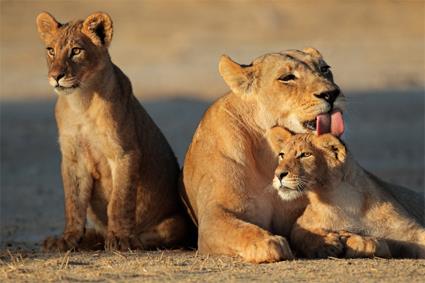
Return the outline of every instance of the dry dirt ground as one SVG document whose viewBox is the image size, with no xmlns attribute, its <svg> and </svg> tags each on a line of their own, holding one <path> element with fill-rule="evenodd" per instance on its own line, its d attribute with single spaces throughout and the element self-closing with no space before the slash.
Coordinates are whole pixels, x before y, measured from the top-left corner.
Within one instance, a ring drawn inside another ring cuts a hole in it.
<svg viewBox="0 0 425 283">
<path fill-rule="evenodd" d="M 336 259 L 322 260 L 298 260 L 271 264 L 255 265 L 243 263 L 236 259 L 228 257 L 216 257 L 199 255 L 194 252 L 182 251 L 159 251 L 155 252 L 111 253 L 76 253 L 57 255 L 24 254 L 16 253 L 11 256 L 7 253 L 1 254 L 0 281 L 5 282 L 27 281 L 48 282 L 138 282 L 246 282 L 250 281 L 263 282 L 353 282 L 422 282 L 425 277 L 425 260 L 391 260 L 377 259 L 343 260 Z"/>
<path fill-rule="evenodd" d="M 97 9 L 111 13 L 115 24 L 115 33 L 111 48 L 112 58 L 132 80 L 136 94 L 164 132 L 181 162 L 194 130 L 207 106 L 227 89 L 217 72 L 218 57 L 226 52 L 244 64 L 263 53 L 313 45 L 321 50 L 334 72 L 336 80 L 348 96 L 347 129 L 345 138 L 353 154 L 364 167 L 383 179 L 424 192 L 424 84 L 425 46 L 424 1 L 341 1 L 335 0 L 313 1 L 198 1 L 192 0 L 130 1 L 13 1 L 1 0 L 0 5 L 0 91 L 0 282 L 93 281 L 244 281 L 423 282 L 425 277 L 425 260 L 385 260 L 381 259 L 343 260 L 301 260 L 263 265 L 244 264 L 235 258 L 198 255 L 195 251 L 167 251 L 161 252 L 41 254 L 38 245 L 46 235 L 59 234 L 63 228 L 63 195 L 59 166 L 60 159 L 55 122 L 53 117 L 54 95 L 47 83 L 43 48 L 36 33 L 34 24 L 37 13 L 43 10 L 49 11 L 62 21 L 84 17 Z"/>
</svg>

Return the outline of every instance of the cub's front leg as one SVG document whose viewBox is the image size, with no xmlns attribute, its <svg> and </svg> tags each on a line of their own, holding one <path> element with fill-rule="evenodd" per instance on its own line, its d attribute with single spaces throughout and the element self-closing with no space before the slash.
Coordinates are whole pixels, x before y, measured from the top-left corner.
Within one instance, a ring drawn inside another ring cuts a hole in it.
<svg viewBox="0 0 425 283">
<path fill-rule="evenodd" d="M 339 231 L 338 233 L 341 237 L 345 243 L 345 258 L 371 258 L 375 256 L 385 258 L 390 258 L 392 257 L 389 246 L 385 240 L 369 236 L 364 236 L 352 233 L 345 231 Z"/>
<path fill-rule="evenodd" d="M 107 234 L 105 241 L 105 250 L 120 250 L 124 251 L 131 249 L 141 248 L 140 241 L 134 233 L 135 223 L 135 216 L 137 192 L 137 184 L 139 184 L 137 177 L 139 173 L 138 167 L 139 162 L 138 158 L 133 154 L 126 154 L 113 160 L 108 160 L 111 168 L 113 186 L 112 191 L 107 208 L 108 223 Z"/>
<path fill-rule="evenodd" d="M 328 231 L 324 229 L 318 228 L 313 228 L 307 227 L 302 225 L 302 223 L 297 222 L 294 226 L 291 232 L 291 243 L 293 247 L 297 253 L 304 257 L 311 258 L 326 258 L 330 256 L 334 257 L 338 257 L 343 255 L 344 249 L 344 244 L 339 234 L 334 232 Z"/>
<path fill-rule="evenodd" d="M 63 181 L 65 201 L 65 228 L 62 236 L 56 237 L 49 237 L 44 241 L 43 246 L 45 251 L 64 251 L 77 248 L 84 234 L 86 219 L 87 209 L 92 190 L 93 181 L 91 176 L 85 167 L 81 159 L 74 155 L 76 151 L 65 145 L 61 145 L 62 149 L 62 156 L 61 169 Z"/>
<path fill-rule="evenodd" d="M 324 222 L 325 216 L 320 215 L 320 212 L 314 210 L 312 205 L 308 205 L 302 215 L 298 218 L 291 231 L 291 243 L 298 254 L 308 258 L 326 258 L 330 256 L 335 257 L 342 256 L 344 251 L 344 244 L 343 240 L 338 233 L 333 232 L 327 228 Z"/>
</svg>

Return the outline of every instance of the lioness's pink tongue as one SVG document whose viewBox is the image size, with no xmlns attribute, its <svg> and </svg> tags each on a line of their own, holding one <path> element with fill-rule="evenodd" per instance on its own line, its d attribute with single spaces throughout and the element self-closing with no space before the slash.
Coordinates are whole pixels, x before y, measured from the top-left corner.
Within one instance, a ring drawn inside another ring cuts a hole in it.
<svg viewBox="0 0 425 283">
<path fill-rule="evenodd" d="M 331 114 L 331 133 L 335 136 L 339 137 L 340 136 L 343 134 L 345 129 L 344 124 L 343 116 L 341 112 L 342 111 L 334 110 Z"/>
<path fill-rule="evenodd" d="M 321 114 L 316 117 L 316 127 L 317 135 L 320 135 L 326 133 L 331 133 L 335 136 L 339 136 L 338 137 L 342 135 L 344 131 L 344 122 L 343 117 L 341 111 L 337 110 L 335 110 L 330 113 Z"/>
<path fill-rule="evenodd" d="M 316 127 L 317 135 L 321 135 L 325 133 L 329 133 L 331 129 L 331 118 L 329 114 L 327 113 L 323 113 L 325 114 L 321 114 L 316 117 Z"/>
</svg>

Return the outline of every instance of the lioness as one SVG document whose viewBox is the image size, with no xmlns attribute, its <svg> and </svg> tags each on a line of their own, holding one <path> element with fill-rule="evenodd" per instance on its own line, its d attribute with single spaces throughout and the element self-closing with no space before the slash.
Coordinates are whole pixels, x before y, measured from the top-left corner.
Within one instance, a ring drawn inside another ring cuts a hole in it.
<svg viewBox="0 0 425 283">
<path fill-rule="evenodd" d="M 280 143 L 279 164 L 275 172 L 273 186 L 284 200 L 290 201 L 306 195 L 309 202 L 302 216 L 298 218 L 291 232 L 291 245 L 300 254 L 307 257 L 343 256 L 348 257 L 369 257 L 373 256 L 388 257 L 414 257 L 425 258 L 425 229 L 413 217 L 423 218 L 423 211 L 411 211 L 412 215 L 403 207 L 391 193 L 393 185 L 385 183 L 366 171 L 355 161 L 342 142 L 337 138 L 329 134 L 318 136 L 311 134 L 302 134 L 294 135 L 283 129 L 278 127 L 273 129 L 274 141 Z M 416 202 L 423 202 L 423 196 L 417 196 Z M 406 187 L 402 189 L 409 191 Z"/>
<path fill-rule="evenodd" d="M 65 210 L 66 222 L 63 234 L 60 238 L 48 238 L 44 243 L 45 250 L 66 250 L 79 247 L 79 243 L 83 240 L 86 224 L 86 215 L 93 222 L 97 232 L 104 236 L 106 249 L 150 248 L 176 245 L 185 238 L 188 223 L 179 204 L 177 185 L 179 169 L 176 159 L 166 139 L 133 94 L 130 81 L 120 69 L 112 63 L 108 51 L 113 32 L 112 21 L 109 15 L 101 12 L 92 14 L 83 21 L 78 21 L 62 24 L 49 14 L 44 12 L 37 16 L 37 27 L 47 51 L 48 79 L 58 96 L 55 113 L 59 132 L 59 139 L 62 156 L 61 168 L 65 195 Z"/>
<path fill-rule="evenodd" d="M 299 199 L 289 204 L 282 201 L 274 191 L 265 189 L 272 181 L 277 163 L 269 164 L 274 155 L 267 141 L 268 130 L 277 125 L 283 126 L 297 133 L 316 131 L 320 133 L 331 132 L 336 135 L 342 134 L 344 127 L 341 111 L 344 99 L 333 79 L 330 69 L 318 51 L 312 48 L 307 48 L 302 51 L 296 50 L 267 54 L 256 59 L 250 65 L 239 65 L 227 56 L 222 56 L 219 65 L 220 74 L 232 91 L 218 100 L 206 112 L 196 131 L 185 158 L 183 173 L 183 193 L 195 219 L 198 223 L 198 249 L 202 253 L 238 255 L 247 261 L 257 263 L 277 261 L 294 257 L 284 236 L 288 236 L 293 223 L 301 213 L 306 203 L 305 199 Z"/>
</svg>

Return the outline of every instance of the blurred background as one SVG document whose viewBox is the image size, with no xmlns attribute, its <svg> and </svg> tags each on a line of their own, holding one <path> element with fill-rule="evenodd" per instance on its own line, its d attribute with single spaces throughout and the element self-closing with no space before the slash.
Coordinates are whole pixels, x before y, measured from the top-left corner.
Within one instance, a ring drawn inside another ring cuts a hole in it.
<svg viewBox="0 0 425 283">
<path fill-rule="evenodd" d="M 113 61 L 131 78 L 135 93 L 167 136 L 181 164 L 195 128 L 209 104 L 228 90 L 217 72 L 218 57 L 224 52 L 240 63 L 248 63 L 264 53 L 311 46 L 319 49 L 332 69 L 336 81 L 347 96 L 348 103 L 346 140 L 354 155 L 364 167 L 383 178 L 420 191 L 424 189 L 424 159 L 425 1 L 343 1 L 333 0 L 264 1 L 184 0 L 115 1 L 1 1 L 0 33 L 0 115 L 1 153 L 0 180 L 0 225 L 1 247 L 19 245 L 32 247 L 47 235 L 61 232 L 63 225 L 63 194 L 59 167 L 60 159 L 53 110 L 56 95 L 47 83 L 44 47 L 36 32 L 35 19 L 39 12 L 48 11 L 60 22 L 84 18 L 96 11 L 104 11 L 110 14 L 114 22 L 114 36 L 110 50 Z"/>
<path fill-rule="evenodd" d="M 114 22 L 114 37 L 110 50 L 113 60 L 132 80 L 136 94 L 143 99 L 176 96 L 193 96 L 198 98 L 213 99 L 225 92 L 227 88 L 217 73 L 218 57 L 225 52 L 240 63 L 248 63 L 260 54 L 288 49 L 300 49 L 310 46 L 318 48 L 331 66 L 340 85 L 344 90 L 370 90 L 421 88 L 424 83 L 424 1 L 328 1 L 284 1 L 261 0 L 256 1 L 192 0 L 104 1 L 10 1 L 1 0 L 1 89 L 3 98 L 52 98 L 53 94 L 47 83 L 44 49 L 36 31 L 35 18 L 40 11 L 48 11 L 60 22 L 86 18 L 90 13 L 99 10 L 109 12 Z"/>
</svg>

